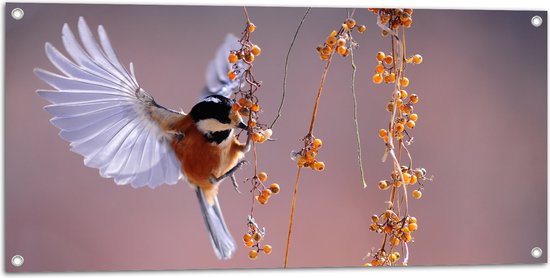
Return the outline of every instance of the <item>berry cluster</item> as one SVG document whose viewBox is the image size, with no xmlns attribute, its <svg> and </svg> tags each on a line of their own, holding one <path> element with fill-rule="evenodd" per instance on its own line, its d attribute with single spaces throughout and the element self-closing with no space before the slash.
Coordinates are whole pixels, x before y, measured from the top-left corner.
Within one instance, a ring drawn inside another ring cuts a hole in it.
<svg viewBox="0 0 550 278">
<path fill-rule="evenodd" d="M 405 28 L 411 28 L 413 21 L 412 19 L 413 9 L 408 8 L 402 9 L 395 9 L 373 8 L 367 9 L 372 12 L 378 16 L 379 24 L 383 25 L 387 25 L 390 29 L 395 30 L 399 29 L 402 25 Z M 381 34 L 388 37 L 389 33 L 387 30 L 383 29 Z"/>
<path fill-rule="evenodd" d="M 269 139 L 273 133 L 272 129 L 268 128 L 267 124 L 258 124 L 257 119 L 261 110 L 257 97 L 253 95 L 246 95 L 238 100 L 238 101 L 233 104 L 232 109 L 238 111 L 243 116 L 249 116 L 248 126 L 251 133 L 251 140 L 258 143 L 262 143 Z M 255 102 L 251 101 L 252 98 Z"/>
<path fill-rule="evenodd" d="M 280 186 L 276 183 L 272 183 L 268 188 L 263 184 L 268 180 L 268 176 L 265 172 L 261 172 L 253 178 L 254 187 L 253 188 L 255 199 L 262 205 L 267 203 L 272 195 L 280 193 Z"/>
<path fill-rule="evenodd" d="M 254 158 L 254 176 L 245 181 L 251 181 L 252 187 L 250 191 L 252 195 L 252 201 L 250 215 L 248 215 L 248 230 L 243 238 L 247 247 L 254 247 L 257 249 L 249 251 L 249 258 L 256 259 L 260 250 L 267 254 L 271 253 L 272 246 L 268 245 L 261 247 L 259 243 L 265 236 L 265 228 L 260 230 L 253 217 L 255 203 L 266 204 L 271 196 L 278 193 L 280 190 L 279 184 L 275 183 L 268 187 L 264 185 L 268 177 L 266 173 L 258 171 L 258 164 L 256 144 L 265 142 L 269 140 L 273 133 L 272 129 L 268 128 L 268 125 L 259 122 L 259 117 L 262 111 L 258 98 L 255 93 L 261 85 L 261 82 L 256 81 L 252 73 L 253 63 L 257 57 L 261 55 L 261 48 L 257 45 L 251 42 L 251 34 L 256 30 L 256 26 L 248 19 L 248 14 L 245 7 L 245 11 L 247 18 L 247 23 L 240 40 L 241 48 L 237 50 L 231 50 L 228 56 L 228 60 L 233 66 L 227 77 L 233 80 L 242 73 L 243 84 L 239 84 L 239 90 L 235 94 L 234 102 L 232 109 L 239 112 L 243 117 L 247 117 L 248 135 L 252 143 L 252 147 Z"/>
<path fill-rule="evenodd" d="M 392 55 L 379 51 L 376 56 L 376 60 L 379 62 L 375 68 L 375 73 L 372 78 L 373 83 L 377 84 L 381 84 L 383 82 L 387 84 L 396 83 L 396 74 L 394 71 L 394 59 Z M 422 63 L 422 55 L 417 54 L 405 60 L 407 63 L 411 63 L 418 64 Z M 399 84 L 404 88 L 409 85 L 409 79 L 406 77 L 401 77 L 399 80 Z"/>
<path fill-rule="evenodd" d="M 366 28 L 364 25 L 357 25 L 356 20 L 352 18 L 354 12 L 348 13 L 348 17 L 341 25 L 338 31 L 332 31 L 325 41 L 316 48 L 320 58 L 325 64 L 321 77 L 320 84 L 317 91 L 310 125 L 306 136 L 301 139 L 305 145 L 298 151 L 291 151 L 291 159 L 297 161 L 298 171 L 296 175 L 293 198 L 292 200 L 290 217 L 285 256 L 284 267 L 287 268 L 290 240 L 292 231 L 294 211 L 300 176 L 302 168 L 307 167 L 317 171 L 323 171 L 325 168 L 325 163 L 317 160 L 318 152 L 323 143 L 320 139 L 314 137 L 313 133 L 321 95 L 334 53 L 337 53 L 343 57 L 351 56 L 353 66 L 353 50 L 359 46 L 353 38 L 352 33 L 354 29 L 361 33 L 365 32 Z"/>
<path fill-rule="evenodd" d="M 400 257 L 400 253 L 393 250 L 400 245 L 404 258 L 401 264 L 406 266 L 408 258 L 408 243 L 412 241 L 411 233 L 417 230 L 418 226 L 416 219 L 408 214 L 408 199 L 407 189 L 418 184 L 418 188 L 412 191 L 412 197 L 420 200 L 424 186 L 424 181 L 432 179 L 426 177 L 426 170 L 422 168 L 412 168 L 413 160 L 407 146 L 412 144 L 413 139 L 410 135 L 411 130 L 416 127 L 419 116 L 414 111 L 414 107 L 419 101 L 419 95 L 411 94 L 404 89 L 410 85 L 410 81 L 405 75 L 405 68 L 407 64 L 421 64 L 423 60 L 422 56 L 418 54 L 410 57 L 406 56 L 404 29 L 398 32 L 399 27 L 409 28 L 412 23 L 412 9 L 368 9 L 378 15 L 378 24 L 381 28 L 383 36 L 391 35 L 391 53 L 377 52 L 376 57 L 377 63 L 372 81 L 377 84 L 394 84 L 390 100 L 386 105 L 386 109 L 390 114 L 389 129 L 379 129 L 378 136 L 383 139 L 386 148 L 383 161 L 391 156 L 393 168 L 389 180 L 382 180 L 377 184 L 380 190 L 392 189 L 386 210 L 381 217 L 373 214 L 370 230 L 384 235 L 381 248 L 370 253 L 372 261 L 364 265 L 371 266 L 387 266 L 396 265 Z M 405 204 L 398 203 L 398 207 L 405 208 L 400 210 L 394 210 L 394 205 L 398 199 Z M 403 152 L 409 160 L 403 164 L 401 157 Z M 401 211 L 405 212 L 400 216 Z"/>
<path fill-rule="evenodd" d="M 256 224 L 254 219 L 249 214 L 248 221 L 248 230 L 243 236 L 243 240 L 246 247 L 251 249 L 248 254 L 249 258 L 252 260 L 256 260 L 261 251 L 266 254 L 270 254 L 272 251 L 272 246 L 267 244 L 261 246 L 260 242 L 263 241 L 265 234 L 265 228 L 260 230 L 257 224 Z"/>
<path fill-rule="evenodd" d="M 366 29 L 366 25 L 357 25 L 355 20 L 352 18 L 348 18 L 342 25 L 339 31 L 333 30 L 329 36 L 325 40 L 324 44 L 320 45 L 316 48 L 321 60 L 328 60 L 334 51 L 343 57 L 348 56 L 351 52 L 350 47 L 356 47 L 356 44 L 353 40 L 351 36 L 351 31 L 355 28 L 359 33 L 363 33 Z"/>
<path fill-rule="evenodd" d="M 387 252 L 383 249 L 379 249 L 376 253 L 371 254 L 372 258 L 370 262 L 365 264 L 365 266 L 393 266 L 399 259 L 401 254 L 397 251 L 393 251 L 402 243 L 408 243 L 413 241 L 412 233 L 418 229 L 417 221 L 415 217 L 410 216 L 400 219 L 393 210 L 386 210 L 380 217 L 377 215 L 372 215 L 371 218 L 372 223 L 370 226 L 370 230 L 381 234 L 385 234 L 387 239 L 389 236 L 389 244 L 390 246 Z"/>
<path fill-rule="evenodd" d="M 392 187 L 398 188 L 402 185 L 410 186 L 414 185 L 418 183 L 420 187 L 412 192 L 412 196 L 416 199 L 420 199 L 422 195 L 423 186 L 424 186 L 423 182 L 430 179 L 426 177 L 426 171 L 424 168 L 408 169 L 410 168 L 402 164 L 401 169 L 401 176 L 398 171 L 394 171 L 390 176 L 390 180 L 379 180 L 378 186 L 380 190 L 386 190 Z"/>
<path fill-rule="evenodd" d="M 316 161 L 317 154 L 323 143 L 321 139 L 313 139 L 313 137 L 307 137 L 305 147 L 301 151 L 293 153 L 292 158 L 297 161 L 298 167 L 309 167 L 314 170 L 319 171 L 323 171 L 325 168 L 325 163 L 320 161 Z"/>
</svg>

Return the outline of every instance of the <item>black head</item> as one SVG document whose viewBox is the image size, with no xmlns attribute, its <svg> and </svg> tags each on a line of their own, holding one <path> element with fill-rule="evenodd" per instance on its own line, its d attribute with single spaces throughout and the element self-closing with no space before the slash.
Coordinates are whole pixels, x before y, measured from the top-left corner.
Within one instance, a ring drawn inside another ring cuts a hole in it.
<svg viewBox="0 0 550 278">
<path fill-rule="evenodd" d="M 211 95 L 206 97 L 200 102 L 195 105 L 190 111 L 190 115 L 195 123 L 200 122 L 198 121 L 209 119 L 214 119 L 223 124 L 229 124 L 231 121 L 229 117 L 233 101 L 225 97 L 218 95 Z"/>
<path fill-rule="evenodd" d="M 228 132 L 237 127 L 243 127 L 242 119 L 238 112 L 234 111 L 232 108 L 233 101 L 223 96 L 217 95 L 212 95 L 205 98 L 191 109 L 190 115 L 200 131 L 206 134 L 208 133 L 224 131 Z"/>
</svg>

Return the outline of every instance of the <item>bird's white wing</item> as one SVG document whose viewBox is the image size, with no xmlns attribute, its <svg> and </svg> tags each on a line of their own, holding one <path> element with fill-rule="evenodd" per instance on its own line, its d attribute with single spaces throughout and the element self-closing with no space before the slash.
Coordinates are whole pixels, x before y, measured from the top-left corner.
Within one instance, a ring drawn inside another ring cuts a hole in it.
<svg viewBox="0 0 550 278">
<path fill-rule="evenodd" d="M 204 98 L 209 95 L 221 95 L 227 98 L 231 98 L 232 93 L 238 90 L 241 84 L 241 80 L 243 73 L 241 69 L 234 80 L 230 80 L 227 73 L 232 70 L 232 64 L 229 63 L 228 58 L 231 50 L 238 50 L 242 47 L 236 36 L 232 34 L 227 34 L 225 40 L 215 53 L 215 58 L 211 60 L 207 68 L 206 75 L 206 86 L 202 94 Z M 237 68 L 242 69 L 245 64 L 241 61 L 237 61 Z"/>
<path fill-rule="evenodd" d="M 50 61 L 64 75 L 59 75 L 40 69 L 35 69 L 35 74 L 55 89 L 53 90 L 37 90 L 38 94 L 50 102 L 44 109 L 53 116 L 51 123 L 60 129 L 60 136 L 70 143 L 71 150 L 83 156 L 85 165 L 99 169 L 101 176 L 114 179 L 117 184 L 130 184 L 134 187 L 148 186 L 152 188 L 164 184 L 175 184 L 182 177 L 181 166 L 170 144 L 172 134 L 163 128 L 183 118 L 185 114 L 167 109 L 157 104 L 152 96 L 138 86 L 131 62 L 129 71 L 120 63 L 102 26 L 98 27 L 99 45 L 93 35 L 82 16 L 77 23 L 82 46 L 77 40 L 66 23 L 62 30 L 62 39 L 64 46 L 72 61 L 63 55 L 48 42 L 44 47 Z"/>
</svg>

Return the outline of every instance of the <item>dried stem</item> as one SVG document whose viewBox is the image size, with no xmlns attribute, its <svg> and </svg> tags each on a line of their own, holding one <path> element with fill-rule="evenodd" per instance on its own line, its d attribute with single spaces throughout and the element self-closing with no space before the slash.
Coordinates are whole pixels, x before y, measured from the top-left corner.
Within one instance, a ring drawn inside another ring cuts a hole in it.
<svg viewBox="0 0 550 278">
<path fill-rule="evenodd" d="M 313 131 L 316 119 L 317 112 L 319 104 L 320 98 L 324 85 L 328 71 L 330 67 L 331 62 L 334 55 L 334 51 L 333 53 L 332 51 L 325 65 L 321 79 L 320 85 L 317 92 L 315 103 L 313 111 L 312 118 L 310 126 L 308 133 L 308 137 L 309 136 L 313 135 Z"/>
<path fill-rule="evenodd" d="M 356 65 L 354 61 L 354 54 L 353 47 L 351 47 L 350 50 L 352 70 L 352 74 L 351 85 L 352 92 L 354 104 L 354 120 L 356 132 L 357 148 L 358 159 L 361 178 L 361 181 L 364 188 L 366 188 L 367 184 L 365 178 L 362 157 L 361 141 L 360 137 L 358 119 L 358 115 L 357 100 L 355 90 Z"/>
<path fill-rule="evenodd" d="M 295 206 L 299 181 L 300 176 L 302 167 L 299 167 L 298 170 L 295 181 L 293 197 L 291 207 L 291 211 L 290 216 L 288 233 L 287 238 L 285 254 L 284 263 L 284 268 L 287 268 L 289 250 L 291 234 L 292 232 L 293 221 Z"/>
<path fill-rule="evenodd" d="M 286 94 L 287 74 L 289 57 L 295 41 L 300 30 L 302 25 L 304 22 L 311 8 L 309 7 L 308 7 L 301 20 L 292 40 L 286 56 L 284 69 L 283 86 L 281 102 L 279 106 L 277 115 L 275 119 L 273 121 L 270 126 L 270 128 L 273 128 L 275 124 L 282 114 L 281 115 L 282 108 L 284 104 Z"/>
</svg>

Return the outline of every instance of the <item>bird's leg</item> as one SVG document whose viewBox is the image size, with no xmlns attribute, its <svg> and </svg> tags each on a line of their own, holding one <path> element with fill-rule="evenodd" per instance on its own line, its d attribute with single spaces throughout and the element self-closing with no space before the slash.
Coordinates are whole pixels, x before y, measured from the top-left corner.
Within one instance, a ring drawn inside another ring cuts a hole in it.
<svg viewBox="0 0 550 278">
<path fill-rule="evenodd" d="M 222 176 L 215 178 L 217 177 L 212 176 L 210 181 L 214 184 L 219 182 L 228 177 L 229 176 L 233 176 L 236 171 L 242 167 L 243 165 L 248 164 L 248 161 L 244 160 L 241 160 L 232 168 L 225 173 L 221 175 Z M 236 184 L 234 181 L 234 185 Z M 233 179 L 235 177 L 232 177 L 232 178 Z"/>
</svg>

